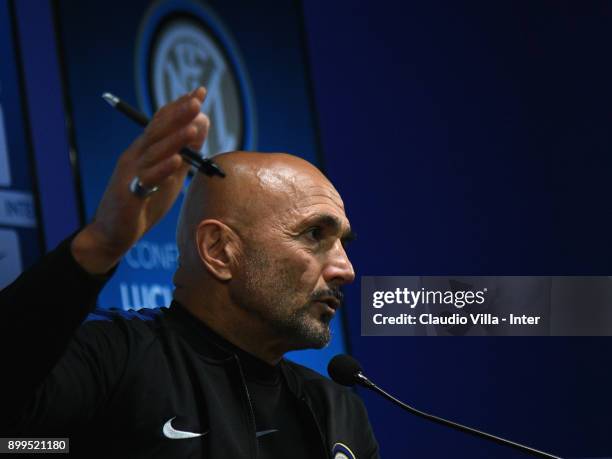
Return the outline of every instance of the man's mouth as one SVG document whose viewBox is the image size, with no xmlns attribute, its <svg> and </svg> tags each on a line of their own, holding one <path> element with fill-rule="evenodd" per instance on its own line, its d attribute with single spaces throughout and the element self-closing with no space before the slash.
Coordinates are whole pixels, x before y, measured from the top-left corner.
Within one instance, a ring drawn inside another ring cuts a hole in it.
<svg viewBox="0 0 612 459">
<path fill-rule="evenodd" d="M 331 297 L 325 297 L 321 298 L 318 298 L 312 302 L 316 303 L 320 303 L 325 305 L 331 310 L 332 314 L 340 307 L 340 302 L 338 299 Z"/>
<path fill-rule="evenodd" d="M 315 303 L 316 302 L 324 304 L 327 308 L 324 308 L 332 314 L 342 305 L 343 295 L 342 290 L 335 288 L 333 289 L 321 290 L 312 295 L 311 303 Z"/>
<path fill-rule="evenodd" d="M 340 306 L 340 301 L 337 300 L 339 299 L 333 298 L 318 298 L 312 302 L 315 303 L 319 303 L 323 305 L 324 305 L 325 311 L 327 313 L 333 316 L 336 312 L 336 311 Z"/>
</svg>

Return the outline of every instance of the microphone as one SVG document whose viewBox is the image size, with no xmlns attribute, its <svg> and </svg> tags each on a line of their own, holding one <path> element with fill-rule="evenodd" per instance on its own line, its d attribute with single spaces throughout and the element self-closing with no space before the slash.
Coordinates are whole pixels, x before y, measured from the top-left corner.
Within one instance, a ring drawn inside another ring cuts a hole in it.
<svg viewBox="0 0 612 459">
<path fill-rule="evenodd" d="M 460 431 L 464 432 L 507 446 L 509 446 L 534 456 L 555 459 L 562 459 L 562 458 L 491 434 L 433 415 L 424 412 L 404 403 L 386 392 L 371 381 L 363 374 L 362 368 L 359 362 L 350 355 L 340 354 L 333 357 L 328 365 L 328 372 L 331 378 L 336 382 L 345 386 L 351 386 L 358 385 L 373 390 L 388 400 L 398 405 L 402 408 L 411 413 L 442 425 L 448 426 Z"/>
</svg>

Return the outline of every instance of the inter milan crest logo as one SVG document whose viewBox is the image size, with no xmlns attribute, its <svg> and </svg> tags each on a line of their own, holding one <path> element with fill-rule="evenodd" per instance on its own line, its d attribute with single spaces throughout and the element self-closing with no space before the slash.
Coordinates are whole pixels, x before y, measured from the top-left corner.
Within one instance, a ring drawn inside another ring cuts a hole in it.
<svg viewBox="0 0 612 459">
<path fill-rule="evenodd" d="M 144 21 L 139 42 L 137 64 L 140 64 L 139 94 L 144 110 L 153 112 L 163 105 L 202 85 L 206 87 L 208 92 L 202 111 L 211 119 L 211 128 L 203 149 L 204 156 L 210 156 L 220 152 L 254 147 L 254 127 L 253 104 L 245 69 L 237 50 L 227 30 L 210 10 L 195 2 L 178 0 L 161 2 L 155 5 Z"/>
<path fill-rule="evenodd" d="M 333 459 L 357 459 L 353 453 L 348 446 L 342 443 L 335 443 L 332 451 L 332 455 Z"/>
</svg>

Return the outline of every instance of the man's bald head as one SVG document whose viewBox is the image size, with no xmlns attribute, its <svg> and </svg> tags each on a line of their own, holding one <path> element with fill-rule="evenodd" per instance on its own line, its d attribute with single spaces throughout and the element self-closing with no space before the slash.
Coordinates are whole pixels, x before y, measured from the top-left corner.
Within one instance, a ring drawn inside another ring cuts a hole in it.
<svg viewBox="0 0 612 459">
<path fill-rule="evenodd" d="M 226 173 L 226 178 L 212 177 L 197 173 L 190 185 L 184 201 L 177 229 L 177 241 L 181 266 L 190 269 L 194 268 L 194 264 L 199 265 L 195 236 L 198 225 L 205 220 L 217 220 L 225 224 L 242 237 L 263 220 L 269 220 L 280 212 L 289 211 L 304 190 L 320 187 L 325 187 L 341 201 L 333 186 L 317 168 L 302 158 L 284 153 L 263 153 L 238 151 L 218 155 L 214 159 Z"/>
</svg>

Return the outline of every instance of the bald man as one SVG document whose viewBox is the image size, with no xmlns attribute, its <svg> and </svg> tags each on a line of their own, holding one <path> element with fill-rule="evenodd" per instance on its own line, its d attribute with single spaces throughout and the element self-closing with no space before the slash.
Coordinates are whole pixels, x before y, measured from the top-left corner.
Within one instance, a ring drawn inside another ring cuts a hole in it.
<svg viewBox="0 0 612 459">
<path fill-rule="evenodd" d="M 93 221 L 77 232 L 0 294 L 3 327 L 0 346 L 5 367 L 12 370 L 0 393 L 4 413 L 0 432 L 20 436 L 71 437 L 71 454 L 84 457 L 175 458 L 377 458 L 379 450 L 362 403 L 353 393 L 306 368 L 282 358 L 288 350 L 323 347 L 331 340 L 329 324 L 342 301 L 341 286 L 354 281 L 354 271 L 344 249 L 352 234 L 339 193 L 318 169 L 300 158 L 286 154 L 234 152 L 214 157 L 227 177 L 196 176 L 188 189 L 177 229 L 179 265 L 174 277 L 174 300 L 170 307 L 129 313 L 98 311 L 91 315 L 97 295 L 126 251 L 169 210 L 181 190 L 188 168 L 177 153 L 184 144 L 200 150 L 208 132 L 209 120 L 200 111 L 206 92 L 202 87 L 159 110 L 145 131 L 120 158 Z"/>
</svg>

